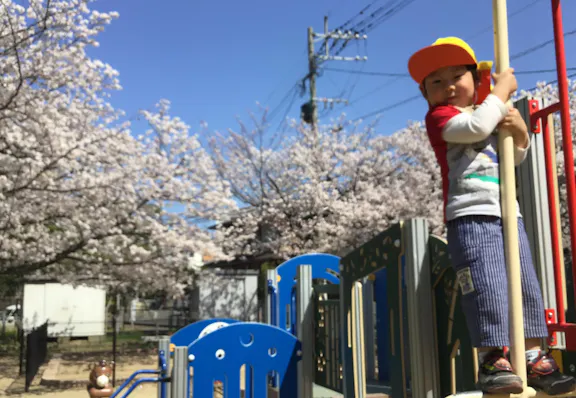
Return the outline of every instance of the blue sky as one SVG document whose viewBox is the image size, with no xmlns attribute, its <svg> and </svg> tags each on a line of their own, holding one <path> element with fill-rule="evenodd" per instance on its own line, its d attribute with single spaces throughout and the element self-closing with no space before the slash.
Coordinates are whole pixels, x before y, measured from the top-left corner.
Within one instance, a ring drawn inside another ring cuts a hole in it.
<svg viewBox="0 0 576 398">
<path fill-rule="evenodd" d="M 355 15 L 371 1 L 316 0 L 312 1 L 295 0 L 282 2 L 258 0 L 229 1 L 209 1 L 173 0 L 162 3 L 157 0 L 122 1 L 100 0 L 92 4 L 100 11 L 114 10 L 121 14 L 100 36 L 101 47 L 90 51 L 94 56 L 110 64 L 119 71 L 123 90 L 113 94 L 112 103 L 132 115 L 142 108 L 149 108 L 162 97 L 172 101 L 172 111 L 197 130 L 201 121 L 206 121 L 212 131 L 237 127 L 236 116 L 247 120 L 250 111 L 257 111 L 256 101 L 277 110 L 271 124 L 273 128 L 279 126 L 285 113 L 298 118 L 301 104 L 308 100 L 308 93 L 296 98 L 291 108 L 288 101 L 281 101 L 298 80 L 307 73 L 306 42 L 307 27 L 312 25 L 316 32 L 323 30 L 323 17 L 329 15 L 329 26 L 336 27 Z M 492 14 L 491 1 L 414 0 L 411 4 L 371 31 L 366 43 L 351 43 L 342 56 L 367 55 L 369 61 L 361 63 L 331 61 L 324 64 L 327 68 L 394 73 L 407 73 L 407 60 L 414 51 L 442 36 L 459 36 L 468 41 L 480 59 L 493 59 Z M 318 97 L 334 97 L 342 94 L 353 103 L 347 107 L 339 106 L 328 116 L 336 116 L 343 111 L 351 118 L 356 118 L 418 94 L 417 88 L 411 79 L 352 74 L 325 70 L 318 80 Z M 509 19 L 510 54 L 514 55 L 553 38 L 550 0 L 508 0 L 508 13 L 521 12 Z M 383 114 L 379 126 L 380 134 L 389 134 L 405 126 L 408 120 L 422 120 L 427 106 L 422 98 Z M 555 68 L 554 47 L 550 45 L 512 61 L 512 66 L 521 71 Z M 532 88 L 538 80 L 556 80 L 554 72 L 535 75 L 518 75 L 520 88 Z M 576 29 L 576 22 L 567 17 L 576 14 L 576 1 L 563 1 L 564 32 Z M 567 67 L 576 67 L 576 52 L 571 51 L 576 43 L 576 34 L 566 37 Z M 373 9 L 386 4 L 385 0 L 375 2 Z"/>
</svg>

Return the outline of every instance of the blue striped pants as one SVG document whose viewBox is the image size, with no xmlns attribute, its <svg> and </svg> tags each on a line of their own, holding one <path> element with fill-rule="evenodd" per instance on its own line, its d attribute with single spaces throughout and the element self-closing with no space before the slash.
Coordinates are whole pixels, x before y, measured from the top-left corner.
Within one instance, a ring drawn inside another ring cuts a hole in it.
<svg viewBox="0 0 576 398">
<path fill-rule="evenodd" d="M 461 301 L 473 347 L 492 347 L 509 346 L 509 316 L 507 278 L 502 220 L 498 217 L 486 216 L 465 216 L 447 222 L 448 248 L 452 263 L 461 292 Z M 545 321 L 543 298 L 533 263 L 528 240 L 523 221 L 520 217 L 518 220 L 523 302 L 525 338 L 544 338 L 549 336 Z"/>
</svg>

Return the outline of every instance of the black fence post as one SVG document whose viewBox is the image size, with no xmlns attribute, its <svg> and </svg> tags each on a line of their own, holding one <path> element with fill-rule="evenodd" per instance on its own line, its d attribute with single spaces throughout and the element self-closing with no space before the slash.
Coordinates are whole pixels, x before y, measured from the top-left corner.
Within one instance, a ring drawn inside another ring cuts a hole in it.
<svg viewBox="0 0 576 398">
<path fill-rule="evenodd" d="M 112 351 L 113 349 L 113 359 L 114 365 L 112 369 L 112 386 L 115 387 L 116 371 L 116 365 L 117 343 L 117 311 L 114 311 L 113 318 L 112 317 L 113 335 L 113 346 Z"/>
<path fill-rule="evenodd" d="M 20 325 L 17 330 L 18 330 L 19 352 L 19 375 L 20 377 L 23 373 L 24 369 L 24 364 L 25 342 L 25 336 L 24 331 L 22 325 Z"/>
</svg>

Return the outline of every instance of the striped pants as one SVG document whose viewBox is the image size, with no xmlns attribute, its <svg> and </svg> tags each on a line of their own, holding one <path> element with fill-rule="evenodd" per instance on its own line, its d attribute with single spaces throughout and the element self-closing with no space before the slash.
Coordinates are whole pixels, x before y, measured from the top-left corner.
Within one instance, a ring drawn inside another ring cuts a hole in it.
<svg viewBox="0 0 576 398">
<path fill-rule="evenodd" d="M 498 217 L 486 216 L 466 216 L 452 220 L 447 223 L 448 234 L 448 249 L 461 291 L 461 302 L 473 346 L 478 347 L 492 347 L 509 346 L 509 316 L 507 278 L 502 220 Z M 543 298 L 533 263 L 528 240 L 523 221 L 520 217 L 518 221 L 523 304 L 525 338 L 544 338 L 548 336 L 544 311 Z"/>
</svg>

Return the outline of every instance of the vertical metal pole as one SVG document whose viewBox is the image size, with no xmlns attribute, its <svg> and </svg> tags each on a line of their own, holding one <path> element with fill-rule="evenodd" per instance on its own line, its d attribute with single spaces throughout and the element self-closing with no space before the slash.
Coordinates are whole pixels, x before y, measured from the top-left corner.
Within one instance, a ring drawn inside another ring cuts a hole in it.
<svg viewBox="0 0 576 398">
<path fill-rule="evenodd" d="M 548 210 L 549 220 L 551 224 L 551 234 L 552 240 L 551 245 L 547 247 L 552 253 L 554 262 L 553 264 L 555 293 L 556 297 L 558 324 L 566 324 L 565 313 L 565 308 L 564 269 L 563 252 L 562 235 L 560 213 L 560 202 L 556 201 L 557 185 L 557 176 L 554 172 L 556 168 L 555 151 L 555 141 L 553 123 L 550 123 L 550 118 L 542 118 L 542 128 L 544 137 L 547 175 L 546 183 L 547 185 L 549 209 Z"/>
<path fill-rule="evenodd" d="M 576 179 L 574 167 L 573 145 L 570 112 L 570 108 L 566 64 L 564 37 L 563 30 L 562 13 L 560 0 L 552 0 L 552 5 L 557 71 L 560 108 L 561 123 L 563 142 L 564 162 L 568 203 L 571 249 L 573 254 L 576 253 Z M 572 269 L 573 275 L 576 275 L 576 261 L 572 261 Z M 576 301 L 576 282 L 574 288 Z"/>
<path fill-rule="evenodd" d="M 25 343 L 26 345 L 25 333 L 23 327 L 23 322 L 20 322 L 20 325 L 16 327 L 18 331 L 19 349 L 19 375 L 20 377 L 23 373 L 24 369 L 24 365 Z"/>
<path fill-rule="evenodd" d="M 314 35 L 313 28 L 309 26 L 308 31 L 308 50 L 309 72 L 309 80 L 310 102 L 312 106 L 312 121 L 311 126 L 312 130 L 316 137 L 316 141 L 318 139 L 317 134 L 317 108 L 315 99 L 317 95 L 316 92 L 316 58 L 314 44 Z"/>
<path fill-rule="evenodd" d="M 366 370 L 367 378 L 375 380 L 376 379 L 375 372 L 376 367 L 375 362 L 375 349 L 376 343 L 374 333 L 375 326 L 374 323 L 374 283 L 370 276 L 364 279 L 363 286 L 363 311 L 365 315 L 364 324 L 365 322 L 365 343 L 368 348 L 366 352 Z"/>
<path fill-rule="evenodd" d="M 113 331 L 112 351 L 113 351 L 112 355 L 114 364 L 112 371 L 112 386 L 115 387 L 116 376 L 117 348 L 117 333 L 118 335 L 117 326 L 117 309 L 115 309 L 113 315 L 112 321 Z"/>
<path fill-rule="evenodd" d="M 521 279 L 517 213 L 516 208 L 516 188 L 515 184 L 514 143 L 511 134 L 505 131 L 499 131 L 499 137 L 500 187 L 501 191 L 502 217 L 504 233 L 504 242 L 508 274 L 508 293 L 511 324 L 510 337 L 512 366 L 523 381 L 524 390 L 526 387 L 525 347 L 523 317 Z M 507 9 L 506 0 L 493 0 L 493 10 L 495 49 L 496 70 L 499 74 L 510 67 L 508 39 Z"/>
<path fill-rule="evenodd" d="M 329 39 L 328 20 L 328 16 L 325 16 L 324 19 L 324 29 L 325 39 L 324 43 L 325 47 L 325 54 L 327 58 L 330 55 L 329 52 Z"/>
<path fill-rule="evenodd" d="M 366 397 L 366 382 L 365 359 L 364 327 L 362 295 L 362 283 L 358 281 L 353 283 L 352 292 L 352 328 L 352 345 L 353 357 L 354 379 L 354 384 L 355 398 L 362 398 Z"/>
<path fill-rule="evenodd" d="M 296 334 L 302 345 L 302 354 L 301 359 L 298 363 L 298 398 L 313 398 L 313 385 L 315 372 L 314 359 L 314 315 L 312 311 L 312 267 L 309 265 L 300 265 L 297 270 L 297 278 L 296 299 L 297 303 L 296 326 Z"/>
<path fill-rule="evenodd" d="M 168 337 L 164 337 L 159 340 L 158 347 L 158 352 L 164 352 L 167 367 L 165 371 L 159 376 L 164 377 L 170 374 L 170 340 Z M 158 384 L 158 398 L 168 398 L 169 382 L 162 382 Z"/>
<path fill-rule="evenodd" d="M 174 356 L 174 365 L 172 371 L 171 398 L 187 398 L 188 386 L 189 381 L 188 347 L 175 347 Z"/>
<path fill-rule="evenodd" d="M 556 291 L 555 270 L 563 270 L 561 251 L 558 245 L 560 235 L 557 223 L 560 218 L 551 217 L 551 212 L 556 215 L 557 191 L 555 172 L 553 178 L 547 178 L 547 170 L 555 171 L 555 162 L 548 151 L 554 152 L 553 137 L 550 146 L 548 125 L 545 118 L 542 122 L 542 134 L 534 134 L 530 131 L 531 146 L 525 161 L 517 169 L 517 173 L 519 189 L 519 203 L 524 220 L 532 254 L 541 285 L 545 308 L 558 310 L 558 320 L 563 312 L 564 295 L 563 291 Z M 519 111 L 532 131 L 531 114 L 541 108 L 540 100 L 524 98 L 515 102 L 515 106 Z M 562 345 L 563 337 L 558 334 L 558 344 Z M 560 287 L 564 286 L 560 277 Z M 564 323 L 563 317 L 559 323 Z"/>
<path fill-rule="evenodd" d="M 428 244 L 429 234 L 427 221 L 423 219 L 412 219 L 404 222 L 402 242 L 405 242 L 405 256 L 409 342 L 411 373 L 412 395 L 425 398 L 433 398 L 438 396 L 440 392 L 437 353 L 434 332 L 435 323 L 433 318 L 434 310 L 431 299 L 433 294 L 431 278 L 431 268 L 429 263 Z"/>
<path fill-rule="evenodd" d="M 544 129 L 544 134 L 550 138 L 547 141 L 550 146 L 551 152 L 551 161 L 553 166 L 551 169 L 552 185 L 552 194 L 550 198 L 554 205 L 556 211 L 553 216 L 557 222 L 555 223 L 556 233 L 558 237 L 558 242 L 556 246 L 558 249 L 558 265 L 555 267 L 559 268 L 561 292 L 557 292 L 557 302 L 562 305 L 562 311 L 564 322 L 565 322 L 565 309 L 567 302 L 567 294 L 565 272 L 564 259 L 561 240 L 562 232 L 561 228 L 560 205 L 558 182 L 556 154 L 556 145 L 555 141 L 556 131 L 554 124 L 554 118 L 552 114 L 549 114 L 546 120 L 547 122 L 547 129 Z M 564 335 L 560 338 L 564 339 Z"/>
</svg>

